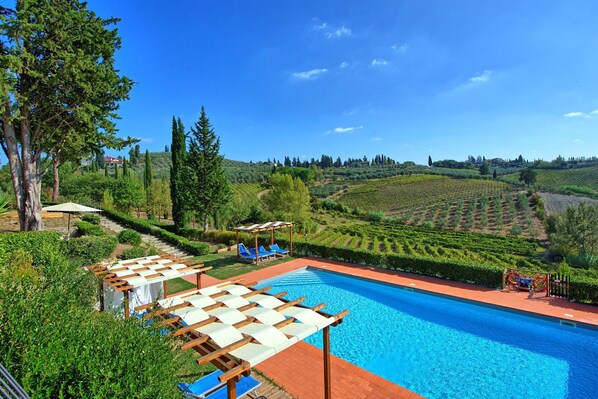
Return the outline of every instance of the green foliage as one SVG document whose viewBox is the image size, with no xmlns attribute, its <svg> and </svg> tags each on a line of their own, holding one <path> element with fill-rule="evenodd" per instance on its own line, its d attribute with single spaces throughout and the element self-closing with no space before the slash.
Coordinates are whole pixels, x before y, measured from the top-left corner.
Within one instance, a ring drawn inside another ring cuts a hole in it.
<svg viewBox="0 0 598 399">
<path fill-rule="evenodd" d="M 9 264 L 5 270 L 0 270 L 0 361 L 21 384 L 32 399 L 51 398 L 179 398 L 180 394 L 172 381 L 182 378 L 180 374 L 186 362 L 190 362 L 189 354 L 179 351 L 173 351 L 171 340 L 159 334 L 151 327 L 144 327 L 141 321 L 116 319 L 111 314 L 91 312 L 97 285 L 92 274 L 60 258 L 54 265 L 47 263 L 32 267 L 25 262 L 20 264 Z M 155 378 L 164 374 L 172 378 Z"/>
<path fill-rule="evenodd" d="M 5 194 L 1 192 L 0 193 L 0 216 L 8 211 L 8 200 Z"/>
<path fill-rule="evenodd" d="M 67 252 L 71 257 L 79 259 L 81 264 L 86 265 L 96 263 L 109 257 L 115 249 L 118 243 L 117 238 L 110 236 L 82 236 L 84 237 L 75 238 L 68 240 L 66 244 Z"/>
<path fill-rule="evenodd" d="M 153 179 L 153 174 L 150 154 L 148 150 L 146 150 L 144 164 L 144 189 L 147 190 L 151 187 Z"/>
<path fill-rule="evenodd" d="M 514 236 L 518 236 L 522 234 L 522 229 L 518 224 L 514 224 L 511 228 L 509 232 L 510 234 Z"/>
<path fill-rule="evenodd" d="M 310 203 L 309 191 L 301 179 L 293 177 L 287 174 L 273 174 L 270 179 L 271 189 L 263 198 L 267 211 L 271 213 L 274 218 L 278 220 L 299 223 L 304 223 L 309 219 Z"/>
<path fill-rule="evenodd" d="M 132 245 L 137 246 L 141 244 L 141 235 L 137 232 L 135 230 L 129 229 L 125 229 L 120 232 L 117 235 L 118 242 L 121 243 L 131 244 Z"/>
<path fill-rule="evenodd" d="M 99 215 L 90 213 L 87 213 L 83 215 L 82 220 L 86 222 L 98 225 L 100 224 L 101 219 Z"/>
<path fill-rule="evenodd" d="M 188 155 L 188 165 L 191 177 L 186 186 L 192 195 L 189 196 L 188 209 L 194 213 L 202 217 L 204 232 L 208 229 L 208 221 L 210 216 L 214 215 L 223 209 L 229 201 L 231 193 L 230 185 L 223 168 L 223 156 L 219 154 L 220 148 L 220 139 L 215 133 L 207 116 L 204 108 L 202 105 L 200 117 L 191 130 Z"/>
<path fill-rule="evenodd" d="M 302 180 L 305 184 L 309 184 L 315 180 L 315 175 L 314 171 L 310 168 L 298 167 L 281 167 L 276 170 L 276 173 L 283 174 L 288 174 L 294 178 L 298 178 Z"/>
<path fill-rule="evenodd" d="M 537 179 L 535 187 L 544 191 L 559 192 L 563 192 L 563 186 L 580 187 L 583 192 L 587 188 L 598 191 L 598 166 L 591 166 L 568 169 L 534 169 L 537 173 Z M 514 174 L 500 177 L 506 181 L 516 183 L 518 180 L 518 174 Z M 576 194 L 586 194 L 577 192 Z"/>
<path fill-rule="evenodd" d="M 172 207 L 172 215 L 175 227 L 179 231 L 187 227 L 189 223 L 189 215 L 186 209 L 187 198 L 189 190 L 186 184 L 186 164 L 187 160 L 186 141 L 184 127 L 179 117 L 177 121 L 173 116 L 172 125 L 171 164 L 170 173 L 170 184 Z"/>
<path fill-rule="evenodd" d="M 52 265 L 62 259 L 62 249 L 63 244 L 60 233 L 56 232 L 33 232 L 13 234 L 0 234 L 0 265 L 7 265 L 7 256 L 17 248 L 31 254 L 32 260 L 34 266 L 48 265 Z"/>
<path fill-rule="evenodd" d="M 145 201 L 145 193 L 142 185 L 138 180 L 130 178 L 122 178 L 114 181 L 111 188 L 111 192 L 113 197 L 116 208 L 117 209 L 122 212 L 129 213 L 132 208 L 136 208 L 142 206 Z"/>
<path fill-rule="evenodd" d="M 598 205 L 589 205 L 582 202 L 577 208 L 573 207 L 569 207 L 564 214 L 557 216 L 555 227 L 556 232 L 550 236 L 553 250 L 567 256 L 572 256 L 588 254 L 589 255 L 598 255 Z"/>
<path fill-rule="evenodd" d="M 134 218 L 116 211 L 104 210 L 106 215 L 107 216 L 124 225 L 138 231 L 138 232 L 150 234 L 162 239 L 194 255 L 206 255 L 209 251 L 209 245 L 202 242 L 193 242 L 184 237 L 178 235 L 156 226 L 150 222 Z"/>
<path fill-rule="evenodd" d="M 144 248 L 139 246 L 134 246 L 131 248 L 127 249 L 123 251 L 120 257 L 120 258 L 124 260 L 129 259 L 133 259 L 142 257 L 146 256 L 148 251 Z"/>
<path fill-rule="evenodd" d="M 367 216 L 366 214 L 366 219 L 373 222 L 379 222 L 383 220 L 384 216 L 384 212 L 376 211 L 371 211 L 373 212 L 368 212 Z"/>
<path fill-rule="evenodd" d="M 79 221 L 74 223 L 78 230 L 81 235 L 96 236 L 103 236 L 108 235 L 99 225 L 84 221 Z"/>
<path fill-rule="evenodd" d="M 528 187 L 535 183 L 537 179 L 537 172 L 534 170 L 530 168 L 521 171 L 519 175 L 519 181 L 524 182 Z"/>
<path fill-rule="evenodd" d="M 579 302 L 584 302 L 596 305 L 598 305 L 598 279 L 578 276 L 572 276 L 570 286 L 570 299 Z"/>
<path fill-rule="evenodd" d="M 561 188 L 559 189 L 566 193 L 579 194 L 580 194 L 593 197 L 594 196 L 598 195 L 598 193 L 595 189 L 588 187 L 584 186 L 568 185 L 564 185 L 560 187 Z"/>
<path fill-rule="evenodd" d="M 50 2 L 36 1 L 18 2 L 15 13 L 6 13 L 0 20 L 3 42 L 0 58 L 3 67 L 0 80 L 0 91 L 3 95 L 2 110 L 3 134 L 0 139 L 12 165 L 11 170 L 28 171 L 32 176 L 20 172 L 14 174 L 17 209 L 21 211 L 20 223 L 23 230 L 38 230 L 43 227 L 39 212 L 41 190 L 29 189 L 32 180 L 41 179 L 43 175 L 38 157 L 42 154 L 71 158 L 96 150 L 98 146 L 119 147 L 125 142 L 114 135 L 116 130 L 114 121 L 119 102 L 126 99 L 133 83 L 129 78 L 119 75 L 114 66 L 114 53 L 120 46 L 120 39 L 114 26 L 118 19 L 103 19 L 87 8 L 87 3 L 61 0 Z M 21 132 L 18 143 L 15 136 L 15 128 Z M 34 212 L 25 212 L 26 207 L 32 207 Z"/>
</svg>

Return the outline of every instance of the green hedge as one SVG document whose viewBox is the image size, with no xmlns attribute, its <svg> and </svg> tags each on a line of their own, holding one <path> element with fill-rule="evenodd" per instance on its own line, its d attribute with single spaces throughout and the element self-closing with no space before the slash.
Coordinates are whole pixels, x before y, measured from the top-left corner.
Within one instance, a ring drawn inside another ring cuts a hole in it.
<svg viewBox="0 0 598 399">
<path fill-rule="evenodd" d="M 78 228 L 80 235 L 93 236 L 103 236 L 108 235 L 99 225 L 84 221 L 79 221 L 74 224 Z"/>
<path fill-rule="evenodd" d="M 193 242 L 185 238 L 154 225 L 151 222 L 130 217 L 130 216 L 111 210 L 104 210 L 106 216 L 107 216 L 121 224 L 140 232 L 153 235 L 168 242 L 173 245 L 190 253 L 198 256 L 207 254 L 209 251 L 209 245 L 202 242 Z"/>
<path fill-rule="evenodd" d="M 454 261 L 424 257 L 417 257 L 406 255 L 377 253 L 373 251 L 313 244 L 306 244 L 302 242 L 295 242 L 294 254 L 320 257 L 352 263 L 378 267 L 386 269 L 423 275 L 496 288 L 501 287 L 503 269 L 496 266 Z M 598 280 L 586 277 L 574 276 L 571 280 L 571 300 L 598 305 Z M 277 239 L 279 245 L 286 248 L 290 245 L 287 239 Z"/>
<path fill-rule="evenodd" d="M 66 243 L 69 256 L 80 259 L 82 264 L 85 265 L 98 262 L 110 256 L 115 249 L 118 243 L 117 239 L 112 236 L 85 236 L 77 238 L 73 238 Z"/>
<path fill-rule="evenodd" d="M 131 248 L 127 249 L 123 251 L 120 257 L 120 258 L 124 260 L 131 259 L 140 258 L 146 256 L 148 251 L 146 249 L 139 246 L 134 246 Z"/>
<path fill-rule="evenodd" d="M 63 258 L 63 244 L 60 233 L 47 231 L 41 231 L 37 232 L 32 232 L 10 233 L 0 234 L 0 265 L 4 265 L 7 256 L 16 249 L 20 249 L 24 250 L 32 255 L 34 265 L 39 265 L 52 264 Z"/>
<path fill-rule="evenodd" d="M 572 276 L 570 283 L 570 299 L 577 302 L 583 302 L 598 305 L 598 280 L 585 277 L 576 276 Z"/>
<path fill-rule="evenodd" d="M 99 215 L 90 213 L 87 213 L 83 215 L 82 220 L 87 222 L 99 225 L 101 219 Z"/>
</svg>

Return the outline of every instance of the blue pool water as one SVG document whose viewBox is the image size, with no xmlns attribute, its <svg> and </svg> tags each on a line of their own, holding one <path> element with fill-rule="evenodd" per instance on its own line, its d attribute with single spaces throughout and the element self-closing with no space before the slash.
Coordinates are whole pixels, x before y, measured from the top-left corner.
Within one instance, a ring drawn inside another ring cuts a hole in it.
<svg viewBox="0 0 598 399">
<path fill-rule="evenodd" d="M 324 301 L 327 305 L 324 311 L 336 313 L 348 308 L 351 312 L 340 325 L 331 329 L 331 349 L 333 354 L 430 399 L 457 398 L 591 399 L 598 398 L 598 331 L 564 326 L 556 322 L 419 292 L 312 268 L 308 268 L 261 282 L 260 287 L 271 285 L 270 294 L 288 290 L 287 300 L 307 296 L 305 304 L 312 307 Z M 308 338 L 307 342 L 322 348 L 322 337 L 320 333 Z"/>
</svg>

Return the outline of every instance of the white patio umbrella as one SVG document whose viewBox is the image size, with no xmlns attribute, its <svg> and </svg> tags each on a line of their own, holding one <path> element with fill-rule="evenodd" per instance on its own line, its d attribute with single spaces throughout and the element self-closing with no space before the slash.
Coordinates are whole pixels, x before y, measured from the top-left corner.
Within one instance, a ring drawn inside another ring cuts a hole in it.
<svg viewBox="0 0 598 399">
<path fill-rule="evenodd" d="M 69 202 L 67 203 L 59 204 L 46 207 L 42 208 L 43 211 L 52 212 L 60 212 L 68 214 L 68 222 L 67 231 L 70 231 L 70 219 L 72 213 L 82 213 L 101 212 L 102 210 L 82 205 L 75 203 Z"/>
</svg>

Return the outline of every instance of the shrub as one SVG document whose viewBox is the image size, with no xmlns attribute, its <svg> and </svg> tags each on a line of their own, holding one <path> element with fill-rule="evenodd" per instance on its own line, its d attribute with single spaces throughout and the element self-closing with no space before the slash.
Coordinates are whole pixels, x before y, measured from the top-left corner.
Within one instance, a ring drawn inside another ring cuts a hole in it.
<svg viewBox="0 0 598 399">
<path fill-rule="evenodd" d="M 141 235 L 137 232 L 134 230 L 130 229 L 127 229 L 123 230 L 117 234 L 117 238 L 119 243 L 123 243 L 130 244 L 134 246 L 137 246 L 141 244 Z"/>
<path fill-rule="evenodd" d="M 83 221 L 98 225 L 100 224 L 100 220 L 101 220 L 99 215 L 90 213 L 87 213 L 83 215 L 82 219 Z"/>
<path fill-rule="evenodd" d="M 377 222 L 381 222 L 384 217 L 384 212 L 376 211 L 372 211 L 374 212 L 368 212 L 366 218 L 368 221 Z"/>
<path fill-rule="evenodd" d="M 430 229 L 434 227 L 434 223 L 431 221 L 424 221 L 421 226 L 424 228 L 426 228 Z"/>
<path fill-rule="evenodd" d="M 91 274 L 74 265 L 65 262 L 63 255 L 61 268 L 30 267 L 27 273 L 14 273 L 14 269 L 0 275 L 0 360 L 33 398 L 177 398 L 181 396 L 172 381 L 181 379 L 185 364 L 190 363 L 189 354 L 182 351 L 173 351 L 171 339 L 156 333 L 149 333 L 139 320 L 115 319 L 111 314 L 91 312 L 91 308 L 97 285 Z M 30 278 L 31 273 L 38 273 L 37 278 Z M 158 374 L 172 378 L 155 378 Z M 104 239 L 100 237 L 85 237 L 96 239 Z"/>
<path fill-rule="evenodd" d="M 99 225 L 84 221 L 77 221 L 79 222 L 75 222 L 75 226 L 77 227 L 81 235 L 94 236 L 103 236 L 107 235 L 106 233 Z"/>
<path fill-rule="evenodd" d="M 86 236 L 72 239 L 67 242 L 68 255 L 79 259 L 81 264 L 85 265 L 98 262 L 110 256 L 115 249 L 118 243 L 116 237 L 106 236 Z"/>
<path fill-rule="evenodd" d="M 53 264 L 63 259 L 63 244 L 60 233 L 56 232 L 42 231 L 38 232 L 26 232 L 20 233 L 0 234 L 0 265 L 5 265 L 7 258 L 15 249 L 19 249 L 29 253 L 32 257 L 32 263 L 36 266 Z"/>
<path fill-rule="evenodd" d="M 110 210 L 104 210 L 106 215 L 116 221 L 139 232 L 150 234 L 162 239 L 177 247 L 195 255 L 201 256 L 207 254 L 209 251 L 209 245 L 202 242 L 194 242 L 190 241 L 186 238 L 170 232 L 162 228 L 158 227 L 147 221 L 136 219 L 122 213 Z"/>
<path fill-rule="evenodd" d="M 518 235 L 522 234 L 522 229 L 519 225 L 515 224 L 515 226 L 514 224 L 508 233 L 514 236 L 520 236 Z"/>
<path fill-rule="evenodd" d="M 134 246 L 134 247 L 124 250 L 122 254 L 121 253 L 120 258 L 124 260 L 129 259 L 133 259 L 142 257 L 147 256 L 147 252 L 148 252 L 145 248 L 138 246 Z"/>
<path fill-rule="evenodd" d="M 598 280 L 586 277 L 576 276 L 572 276 L 570 284 L 570 299 L 579 302 L 584 302 L 594 304 L 598 304 Z"/>
</svg>

